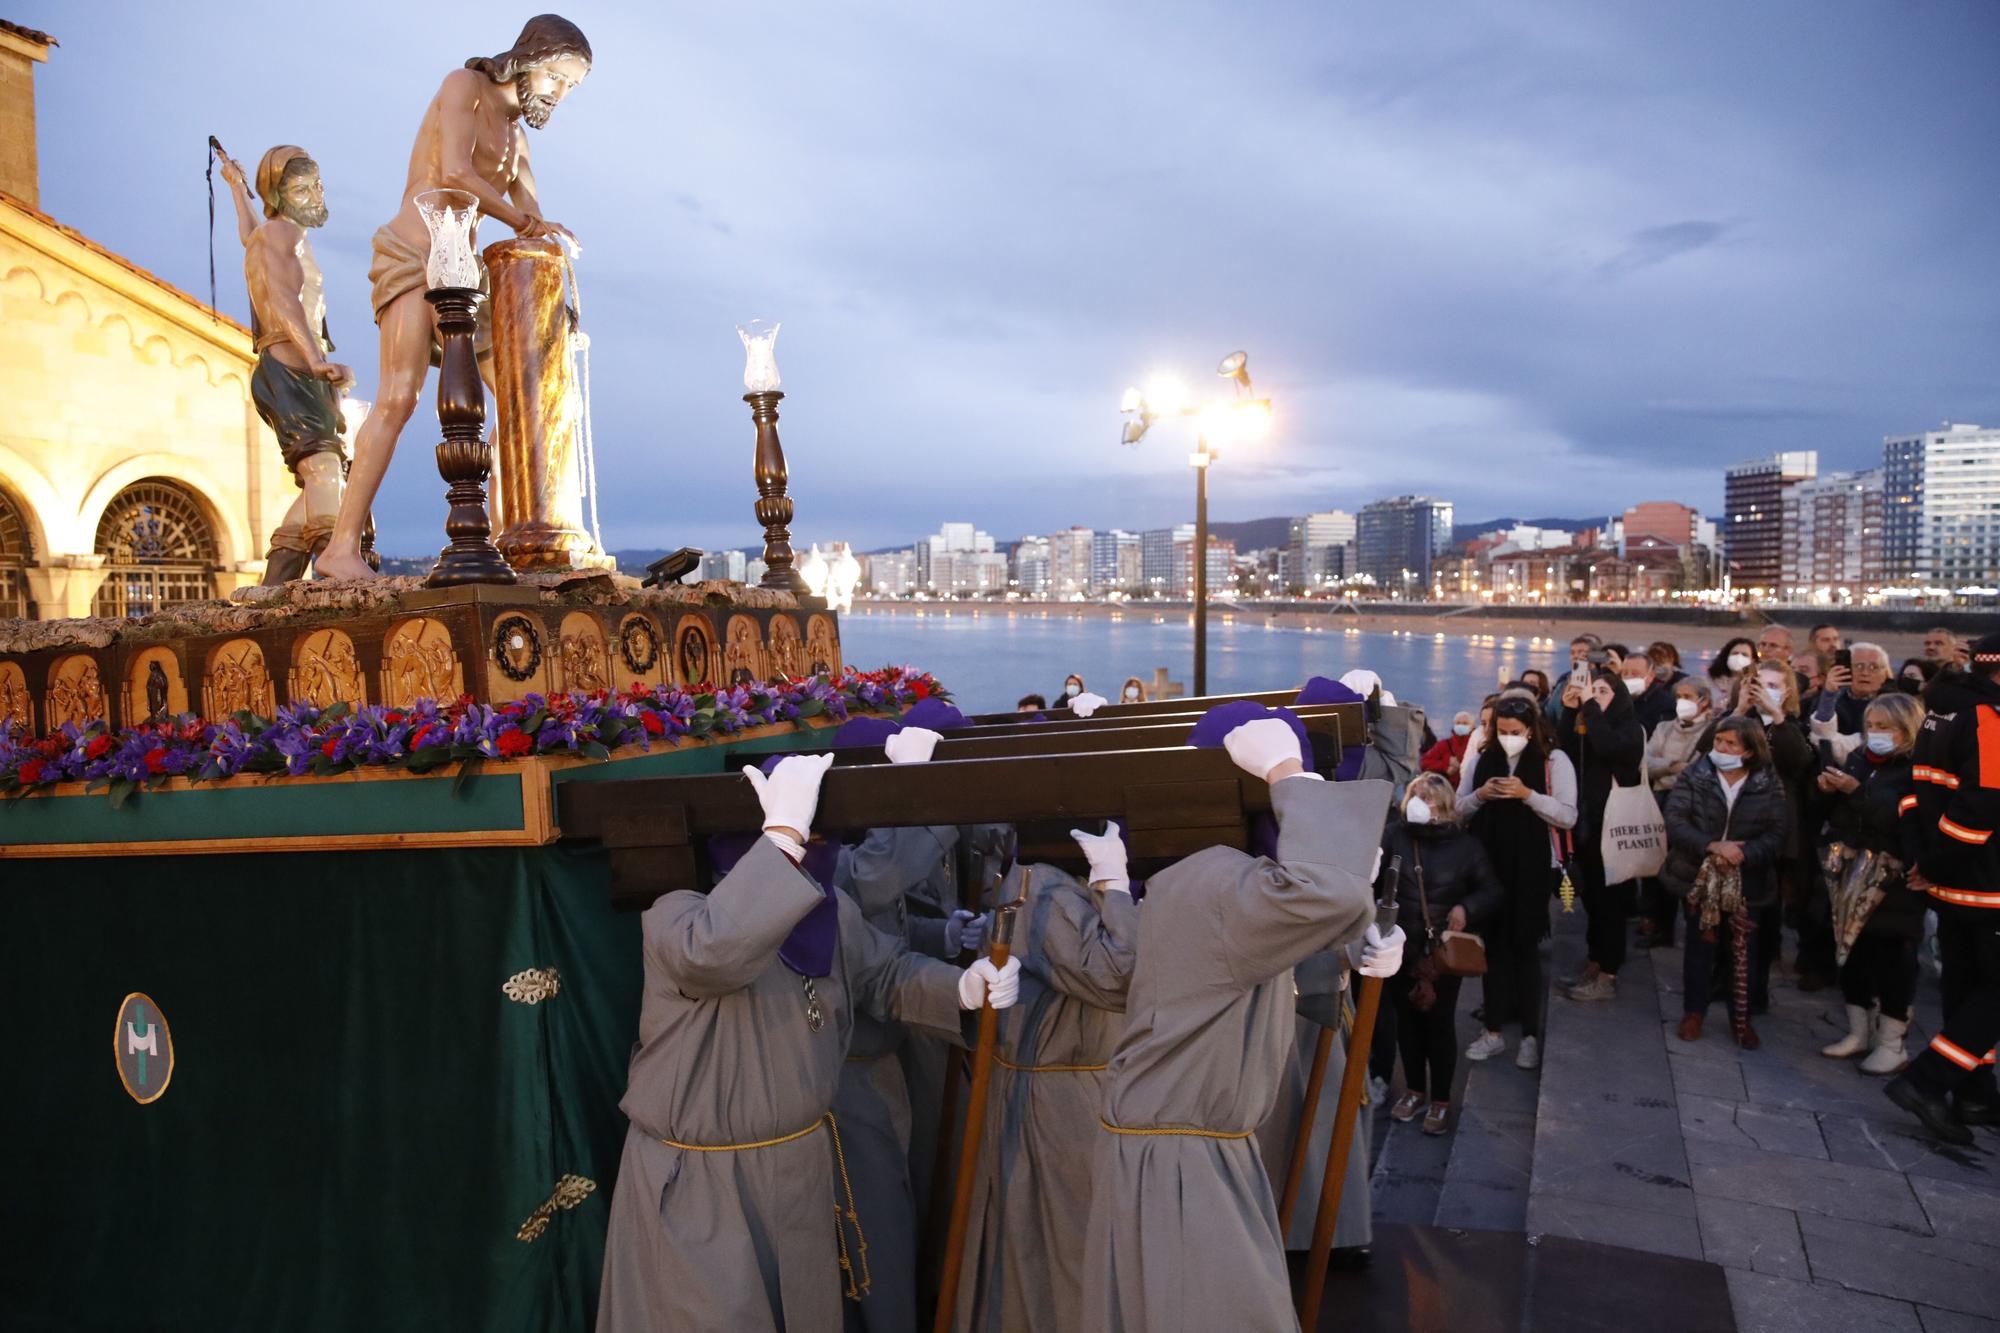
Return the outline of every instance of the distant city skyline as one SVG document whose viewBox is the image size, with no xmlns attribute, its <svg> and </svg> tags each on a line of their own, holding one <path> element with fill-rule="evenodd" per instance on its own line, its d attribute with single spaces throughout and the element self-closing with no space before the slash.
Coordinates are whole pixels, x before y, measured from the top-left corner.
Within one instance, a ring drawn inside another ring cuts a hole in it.
<svg viewBox="0 0 2000 1333">
<path fill-rule="evenodd" d="M 1164 423 L 1132 450 L 1117 446 L 1119 392 L 1164 370 L 1217 393 L 1216 359 L 1240 347 L 1276 414 L 1268 440 L 1221 456 L 1211 490 L 1218 519 L 1432 492 L 1474 515 L 1567 510 L 1549 497 L 1587 495 L 1607 510 L 1666 496 L 1718 513 L 1723 466 L 1747 458 L 1812 448 L 1828 472 L 1871 467 L 1883 436 L 1956 420 L 1997 421 L 1994 215 L 2000 9 L 1987 5 L 1857 7 L 1832 23 L 1811 0 L 1631 7 L 1562 0 L 1528 9 L 1468 1 L 1399 11 L 1293 3 L 1165 4 L 1144 14 L 1029 2 L 981 10 L 725 7 L 672 11 L 609 0 L 571 12 L 595 44 L 598 66 L 531 143 L 545 211 L 579 232 L 605 542 L 612 548 L 750 545 L 757 537 L 735 323 L 757 315 L 783 320 L 784 423 L 802 539 L 882 546 L 925 531 L 944 491 L 979 497 L 980 522 L 1010 537 L 1063 522 L 1150 529 L 1191 512 L 1186 430 Z M 521 14 L 357 2 L 330 25 L 322 12 L 215 0 L 195 25 L 171 5 L 14 0 L 6 14 L 63 42 L 37 76 L 44 211 L 191 293 L 208 293 L 207 210 L 197 159 L 211 132 L 247 162 L 275 142 L 304 143 L 323 165 L 332 220 L 316 237 L 336 341 L 371 396 L 377 356 L 365 274 L 368 236 L 392 213 L 418 114 L 446 71 L 513 40 Z M 412 425 L 377 512 L 385 551 L 435 550 L 443 506 L 425 431 Z M 225 213 L 215 247 L 222 310 L 246 314 L 238 248 Z M 274 52 L 312 52 L 274 102 Z"/>
</svg>

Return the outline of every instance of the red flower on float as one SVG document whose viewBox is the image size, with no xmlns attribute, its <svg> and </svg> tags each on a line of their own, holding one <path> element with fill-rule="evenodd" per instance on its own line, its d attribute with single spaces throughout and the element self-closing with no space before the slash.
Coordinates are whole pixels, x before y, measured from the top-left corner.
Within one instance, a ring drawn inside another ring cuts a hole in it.
<svg viewBox="0 0 2000 1333">
<path fill-rule="evenodd" d="M 645 731 L 652 736 L 661 736 L 665 734 L 666 726 L 658 713 L 648 710 L 641 713 L 642 724 Z"/>
<path fill-rule="evenodd" d="M 144 761 L 149 774 L 158 775 L 165 772 L 165 761 L 168 753 L 162 748 L 155 748 L 146 752 Z"/>
<path fill-rule="evenodd" d="M 87 745 L 85 751 L 86 758 L 92 760 L 98 759 L 108 752 L 111 747 L 111 740 L 108 734 L 101 734 L 94 737 Z"/>
<path fill-rule="evenodd" d="M 533 739 L 517 726 L 510 726 L 497 733 L 496 741 L 500 754 L 504 757 L 511 758 L 524 756 L 533 749 Z"/>
<path fill-rule="evenodd" d="M 322 742 L 320 749 L 323 756 L 330 761 L 334 759 L 338 745 L 338 737 L 333 737 Z"/>
<path fill-rule="evenodd" d="M 40 781 L 46 766 L 45 762 L 39 758 L 32 758 L 21 764 L 17 772 L 18 780 L 23 784 L 32 784 Z"/>
</svg>

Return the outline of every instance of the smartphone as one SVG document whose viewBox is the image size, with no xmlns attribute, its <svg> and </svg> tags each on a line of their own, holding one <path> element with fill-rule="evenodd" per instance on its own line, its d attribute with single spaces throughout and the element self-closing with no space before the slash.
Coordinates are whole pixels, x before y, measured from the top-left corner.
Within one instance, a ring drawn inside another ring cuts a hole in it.
<svg viewBox="0 0 2000 1333">
<path fill-rule="evenodd" d="M 1610 665 L 1611 657 L 1607 651 L 1600 649 L 1590 651 L 1587 655 L 1586 660 L 1592 667 L 1604 667 Z"/>
<path fill-rule="evenodd" d="M 1833 666 L 1850 670 L 1852 665 L 1851 649 L 1843 648 L 1835 651 L 1832 661 Z"/>
</svg>

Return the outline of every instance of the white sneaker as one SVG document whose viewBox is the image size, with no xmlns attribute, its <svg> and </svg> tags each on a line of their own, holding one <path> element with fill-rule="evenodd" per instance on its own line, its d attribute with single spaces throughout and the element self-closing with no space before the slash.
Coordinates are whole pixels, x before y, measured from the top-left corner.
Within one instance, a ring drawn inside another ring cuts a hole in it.
<svg viewBox="0 0 2000 1333">
<path fill-rule="evenodd" d="M 1465 1054 L 1468 1059 L 1474 1061 L 1483 1061 L 1505 1050 L 1505 1041 L 1501 1034 L 1489 1031 L 1483 1031 L 1467 1047 Z"/>
<path fill-rule="evenodd" d="M 1369 1075 L 1367 1085 L 1368 1101 L 1370 1105 L 1381 1105 L 1387 1102 L 1389 1089 L 1388 1082 L 1376 1076 Z"/>
<path fill-rule="evenodd" d="M 1516 1067 L 1525 1070 L 1535 1070 L 1540 1067 L 1541 1061 L 1538 1039 L 1532 1036 L 1522 1038 L 1515 1061 Z"/>
</svg>

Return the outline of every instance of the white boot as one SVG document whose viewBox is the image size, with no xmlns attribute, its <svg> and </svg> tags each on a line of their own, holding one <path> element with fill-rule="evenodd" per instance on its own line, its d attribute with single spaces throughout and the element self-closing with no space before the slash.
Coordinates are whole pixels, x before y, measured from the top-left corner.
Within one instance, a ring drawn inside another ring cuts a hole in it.
<svg viewBox="0 0 2000 1333">
<path fill-rule="evenodd" d="M 1909 1058 L 1904 1047 L 1904 1038 L 1908 1025 L 1907 1020 L 1898 1021 L 1884 1015 L 1879 1018 L 1876 1047 L 1861 1064 L 1862 1073 L 1873 1075 L 1890 1075 L 1898 1073 L 1907 1065 Z"/>
<path fill-rule="evenodd" d="M 1848 1034 L 1843 1038 L 1822 1048 L 1822 1054 L 1828 1058 L 1847 1059 L 1867 1052 L 1871 1045 L 1871 1020 L 1875 1011 L 1848 1003 L 1846 1013 L 1850 1025 Z"/>
</svg>

